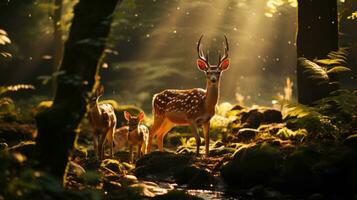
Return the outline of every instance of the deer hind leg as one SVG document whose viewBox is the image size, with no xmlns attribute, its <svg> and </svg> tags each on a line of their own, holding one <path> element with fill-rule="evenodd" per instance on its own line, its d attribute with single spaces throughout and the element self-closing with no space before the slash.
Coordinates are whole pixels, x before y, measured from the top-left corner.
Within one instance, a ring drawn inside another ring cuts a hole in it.
<svg viewBox="0 0 357 200">
<path fill-rule="evenodd" d="M 174 128 L 174 124 L 167 119 L 165 119 L 163 123 L 161 125 L 157 132 L 157 144 L 160 151 L 163 151 L 163 139 L 166 134 L 172 129 L 173 126 Z"/>
<path fill-rule="evenodd" d="M 103 159 L 104 157 L 104 148 L 105 144 L 104 144 L 106 137 L 106 135 L 100 135 L 99 138 L 99 155 L 100 159 Z"/>
<path fill-rule="evenodd" d="M 191 123 L 190 126 L 190 128 L 195 138 L 196 142 L 196 154 L 198 157 L 199 153 L 200 145 L 201 141 L 198 130 L 197 124 L 195 123 Z"/>
<path fill-rule="evenodd" d="M 154 114 L 154 122 L 152 127 L 149 132 L 149 136 L 147 148 L 147 152 L 149 153 L 151 152 L 152 142 L 154 137 L 157 133 L 158 130 L 161 126 L 164 120 L 164 118 L 160 117 L 156 117 Z"/>
<path fill-rule="evenodd" d="M 208 157 L 209 155 L 209 146 L 210 138 L 209 134 L 210 122 L 207 122 L 203 124 L 203 130 L 205 141 L 205 156 Z"/>
<path fill-rule="evenodd" d="M 143 145 L 144 144 L 140 143 L 137 145 L 137 155 L 136 159 L 140 158 L 142 154 L 141 153 L 141 149 Z"/>
</svg>

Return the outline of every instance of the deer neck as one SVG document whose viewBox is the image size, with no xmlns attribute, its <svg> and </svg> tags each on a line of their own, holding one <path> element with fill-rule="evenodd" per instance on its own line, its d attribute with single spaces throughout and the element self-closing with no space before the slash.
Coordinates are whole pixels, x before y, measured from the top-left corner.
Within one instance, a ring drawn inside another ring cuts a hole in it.
<svg viewBox="0 0 357 200">
<path fill-rule="evenodd" d="M 219 80 L 217 84 L 213 85 L 208 81 L 207 80 L 206 87 L 206 92 L 205 107 L 208 111 L 212 111 L 214 112 L 216 104 L 217 104 L 219 95 L 219 87 L 220 85 Z"/>
<path fill-rule="evenodd" d="M 97 98 L 95 105 L 92 109 L 92 111 L 93 115 L 98 116 L 102 115 L 101 114 L 101 109 L 100 111 L 99 104 L 98 100 Z"/>
</svg>

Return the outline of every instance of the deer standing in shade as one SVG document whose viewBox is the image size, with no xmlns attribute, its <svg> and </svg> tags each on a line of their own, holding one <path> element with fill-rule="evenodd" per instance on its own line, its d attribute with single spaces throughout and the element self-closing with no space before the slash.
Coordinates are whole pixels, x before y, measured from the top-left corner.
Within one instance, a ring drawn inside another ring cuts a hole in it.
<svg viewBox="0 0 357 200">
<path fill-rule="evenodd" d="M 208 52 L 205 56 L 201 48 L 201 42 L 203 34 L 198 41 L 197 50 L 198 55 L 197 66 L 201 71 L 205 72 L 206 78 L 206 89 L 197 88 L 185 90 L 165 90 L 162 92 L 154 95 L 152 103 L 153 109 L 154 122 L 149 135 L 148 153 L 150 152 L 153 138 L 157 134 L 157 142 L 159 150 L 163 152 L 163 139 L 166 133 L 172 128 L 177 125 L 184 126 L 189 126 L 196 140 L 196 154 L 199 155 L 199 150 L 201 142 L 197 127 L 202 126 L 205 140 L 205 155 L 209 156 L 209 137 L 210 119 L 215 113 L 215 107 L 218 101 L 220 85 L 220 78 L 222 71 L 227 70 L 229 66 L 230 62 L 228 58 L 228 52 L 229 48 L 227 39 L 225 35 L 225 44 L 223 57 L 220 54 L 217 65 L 210 65 L 208 58 Z"/>
<path fill-rule="evenodd" d="M 113 106 L 110 104 L 100 104 L 99 99 L 104 93 L 104 88 L 101 84 L 95 91 L 94 94 L 90 97 L 88 117 L 94 133 L 93 135 L 94 151 L 97 157 L 99 156 L 100 160 L 104 158 L 104 148 L 106 139 L 107 139 L 110 147 L 110 154 L 113 158 L 113 142 L 116 125 L 117 121 Z"/>
<path fill-rule="evenodd" d="M 144 112 L 140 112 L 138 116 L 132 116 L 129 112 L 125 111 L 124 112 L 124 116 L 128 123 L 128 125 L 120 128 L 116 130 L 115 138 L 114 142 L 117 150 L 117 148 L 119 148 L 125 144 L 127 141 L 130 147 L 129 158 L 130 162 L 133 162 L 134 158 L 133 153 L 133 148 L 135 144 L 137 147 L 137 158 L 142 157 L 140 156 L 146 154 L 147 150 L 148 140 L 149 136 L 149 132 L 148 128 L 144 125 L 140 124 L 144 118 Z"/>
</svg>

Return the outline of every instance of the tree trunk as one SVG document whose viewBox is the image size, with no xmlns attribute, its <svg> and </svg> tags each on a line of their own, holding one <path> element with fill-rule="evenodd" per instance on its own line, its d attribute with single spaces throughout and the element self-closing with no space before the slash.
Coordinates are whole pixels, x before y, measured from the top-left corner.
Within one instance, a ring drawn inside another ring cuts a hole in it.
<svg viewBox="0 0 357 200">
<path fill-rule="evenodd" d="M 304 57 L 310 60 L 325 58 L 330 51 L 336 51 L 338 48 L 338 30 L 337 7 L 337 0 L 298 0 L 298 23 L 297 46 L 297 57 Z M 331 91 L 337 89 L 328 84 L 322 85 L 311 79 L 303 73 L 304 69 L 297 65 L 297 76 L 298 98 L 299 103 L 306 104 L 311 104 L 315 101 L 324 97 L 328 96 Z M 337 81 L 337 77 L 330 77 L 330 81 Z"/>
<path fill-rule="evenodd" d="M 63 55 L 64 42 L 63 41 L 63 33 L 62 26 L 63 28 L 62 19 L 62 14 L 63 0 L 55 0 L 55 8 L 53 16 L 54 39 L 54 51 L 53 64 L 53 68 L 52 73 L 58 72 L 57 71 L 60 66 Z M 52 94 L 54 97 L 56 90 L 56 77 L 53 77 L 52 82 Z"/>
<path fill-rule="evenodd" d="M 85 97 L 88 92 L 91 92 L 95 83 L 105 46 L 106 40 L 109 34 L 111 25 L 112 17 L 116 4 L 122 0 L 107 0 L 103 1 L 85 0 L 81 0 L 75 7 L 73 20 L 68 40 L 65 45 L 64 55 L 60 70 L 66 73 L 58 77 L 57 82 L 57 89 L 54 100 L 53 106 L 47 110 L 38 114 L 36 117 L 38 131 L 37 144 L 37 154 L 40 168 L 50 173 L 61 180 L 66 178 L 66 169 L 68 158 L 73 147 L 78 133 L 78 127 L 87 110 Z"/>
</svg>

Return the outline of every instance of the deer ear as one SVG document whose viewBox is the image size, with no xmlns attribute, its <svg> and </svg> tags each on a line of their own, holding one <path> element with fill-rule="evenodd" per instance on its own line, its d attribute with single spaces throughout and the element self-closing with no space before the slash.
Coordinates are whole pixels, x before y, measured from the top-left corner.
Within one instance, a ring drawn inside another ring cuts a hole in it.
<svg viewBox="0 0 357 200">
<path fill-rule="evenodd" d="M 208 67 L 206 63 L 206 62 L 201 59 L 197 59 L 197 66 L 200 70 L 205 71 Z"/>
<path fill-rule="evenodd" d="M 220 63 L 219 68 L 219 69 L 223 71 L 224 70 L 228 69 L 230 64 L 230 60 L 229 59 L 225 59 Z"/>
<path fill-rule="evenodd" d="M 127 121 L 129 121 L 131 116 L 129 112 L 125 111 L 124 112 L 124 116 Z"/>
<path fill-rule="evenodd" d="M 145 115 L 143 111 L 142 110 L 139 114 L 138 118 L 139 120 L 140 121 L 144 119 Z"/>
</svg>

